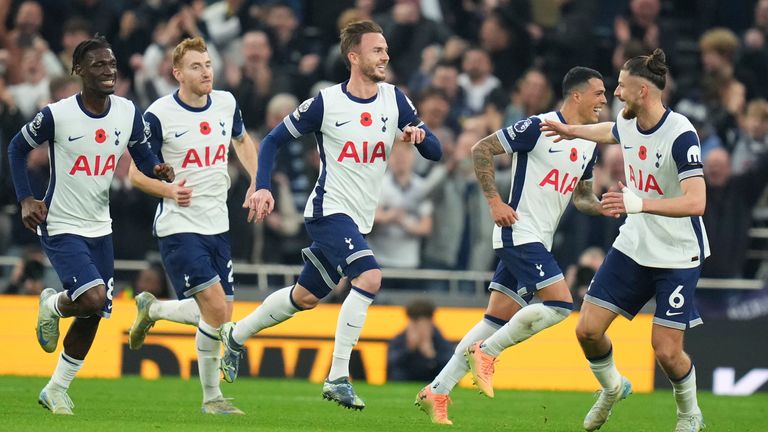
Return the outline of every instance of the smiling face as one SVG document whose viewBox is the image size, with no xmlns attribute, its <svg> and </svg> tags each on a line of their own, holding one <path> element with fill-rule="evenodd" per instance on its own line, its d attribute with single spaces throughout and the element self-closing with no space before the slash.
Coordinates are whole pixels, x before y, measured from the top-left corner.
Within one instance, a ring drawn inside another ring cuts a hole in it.
<svg viewBox="0 0 768 432">
<path fill-rule="evenodd" d="M 210 58 L 208 52 L 202 52 L 194 50 L 188 50 L 173 69 L 173 75 L 185 91 L 200 96 L 211 93 L 214 74 Z"/>
<path fill-rule="evenodd" d="M 597 78 L 591 78 L 584 84 L 577 89 L 578 95 L 578 112 L 583 124 L 587 124 L 598 123 L 600 112 L 607 102 L 605 95 L 605 87 L 603 81 Z"/>
<path fill-rule="evenodd" d="M 83 82 L 83 90 L 87 92 L 93 92 L 101 96 L 106 96 L 114 94 L 117 75 L 116 59 L 111 49 L 107 48 L 99 48 L 86 52 L 82 62 L 75 67 L 75 73 L 80 76 Z"/>
<path fill-rule="evenodd" d="M 386 76 L 386 68 L 389 61 L 388 50 L 388 45 L 382 33 L 364 33 L 361 38 L 360 44 L 349 52 L 349 59 L 353 69 L 357 69 L 365 78 L 375 83 L 384 81 Z"/>
<path fill-rule="evenodd" d="M 636 118 L 641 109 L 641 102 L 643 95 L 648 92 L 648 84 L 640 77 L 630 75 L 629 71 L 622 70 L 619 75 L 619 83 L 613 95 L 625 104 L 621 115 L 626 119 Z"/>
</svg>

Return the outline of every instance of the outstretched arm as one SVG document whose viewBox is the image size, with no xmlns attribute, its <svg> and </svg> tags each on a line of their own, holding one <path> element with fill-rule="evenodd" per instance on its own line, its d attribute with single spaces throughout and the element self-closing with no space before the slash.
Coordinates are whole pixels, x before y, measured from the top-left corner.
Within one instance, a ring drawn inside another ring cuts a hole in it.
<svg viewBox="0 0 768 432">
<path fill-rule="evenodd" d="M 599 143 L 610 144 L 617 144 L 618 142 L 613 133 L 615 122 L 606 122 L 588 125 L 570 125 L 557 122 L 550 120 L 544 120 L 541 124 L 540 129 L 548 137 L 556 136 L 555 142 L 580 138 Z"/>
<path fill-rule="evenodd" d="M 499 226 L 509 226 L 513 224 L 517 221 L 518 217 L 514 209 L 501 200 L 496 187 L 495 170 L 493 156 L 505 153 L 505 150 L 496 134 L 494 133 L 476 143 L 472 148 L 472 154 L 475 172 L 478 181 L 489 204 L 494 222 Z"/>
</svg>

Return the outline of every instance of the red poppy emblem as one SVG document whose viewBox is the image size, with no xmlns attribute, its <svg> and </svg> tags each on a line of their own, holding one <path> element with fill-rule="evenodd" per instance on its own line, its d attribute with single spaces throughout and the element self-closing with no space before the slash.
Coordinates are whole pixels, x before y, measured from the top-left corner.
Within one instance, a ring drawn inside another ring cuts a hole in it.
<svg viewBox="0 0 768 432">
<path fill-rule="evenodd" d="M 363 112 L 361 115 L 360 120 L 361 125 L 365 126 L 366 127 L 370 126 L 372 123 L 372 119 L 371 114 L 367 112 Z"/>
<path fill-rule="evenodd" d="M 574 162 L 577 161 L 578 157 L 578 152 L 576 148 L 572 148 L 570 151 L 570 160 Z"/>
<path fill-rule="evenodd" d="M 639 150 L 638 155 L 641 160 L 646 160 L 647 156 L 647 148 L 644 146 L 640 146 Z"/>
<path fill-rule="evenodd" d="M 106 133 L 104 129 L 97 129 L 95 133 L 95 141 L 100 144 L 104 142 L 105 142 L 106 138 L 107 138 Z"/>
<path fill-rule="evenodd" d="M 207 135 L 211 133 L 211 128 L 208 122 L 203 121 L 203 122 L 200 123 L 200 131 L 203 135 Z"/>
</svg>

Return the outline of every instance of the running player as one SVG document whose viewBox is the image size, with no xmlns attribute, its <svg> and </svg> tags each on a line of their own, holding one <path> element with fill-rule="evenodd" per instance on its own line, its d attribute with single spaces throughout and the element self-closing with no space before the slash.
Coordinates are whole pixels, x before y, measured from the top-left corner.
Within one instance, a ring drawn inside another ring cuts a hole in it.
<svg viewBox="0 0 768 432">
<path fill-rule="evenodd" d="M 619 184 L 620 191 L 603 194 L 602 206 L 616 215 L 628 214 L 627 219 L 600 269 L 595 276 L 585 297 L 576 331 L 578 339 L 593 372 L 602 388 L 599 397 L 584 419 L 584 428 L 589 431 L 599 429 L 607 420 L 615 404 L 631 393 L 631 383 L 617 371 L 613 358 L 613 346 L 605 332 L 619 314 L 631 320 L 652 297 L 657 300 L 652 332 L 652 344 L 657 360 L 672 384 L 677 407 L 677 431 L 695 432 L 704 428 L 703 416 L 697 402 L 695 367 L 683 348 L 684 331 L 703 323 L 694 304 L 694 296 L 703 260 L 709 255 L 709 247 L 701 216 L 705 210 L 706 194 L 698 135 L 688 119 L 663 105 L 662 92 L 666 84 L 667 67 L 664 52 L 657 48 L 651 55 L 635 57 L 624 63 L 614 95 L 624 102 L 624 108 L 616 121 L 587 126 L 575 126 L 546 121 L 542 128 L 550 136 L 558 135 L 560 139 L 588 139 L 622 146 L 627 185 Z"/>
<path fill-rule="evenodd" d="M 565 100 L 560 111 L 530 117 L 483 139 L 474 146 L 473 155 L 477 177 L 489 203 L 496 226 L 493 235 L 493 244 L 500 261 L 489 288 L 491 294 L 484 318 L 473 327 L 459 343 L 452 358 L 435 379 L 418 393 L 415 403 L 437 424 L 453 424 L 448 417 L 449 393 L 470 368 L 475 382 L 484 394 L 493 397 L 492 377 L 494 360 L 505 348 L 519 343 L 566 318 L 572 310 L 572 299 L 561 270 L 550 251 L 556 227 L 570 199 L 581 212 L 594 215 L 607 215 L 592 191 L 592 169 L 596 159 L 596 145 L 592 141 L 576 140 L 565 145 L 541 134 L 538 126 L 545 120 L 556 120 L 569 124 L 591 124 L 597 122 L 599 113 L 606 103 L 604 83 L 600 72 L 584 67 L 575 67 L 566 74 L 562 84 Z M 511 195 L 508 204 L 502 201 L 496 189 L 493 155 L 509 153 L 513 156 Z M 542 303 L 527 305 L 534 293 L 541 299 Z"/>
<path fill-rule="evenodd" d="M 112 311 L 114 260 L 109 209 L 109 190 L 117 161 L 127 146 L 135 162 L 144 174 L 166 181 L 174 181 L 173 169 L 167 164 L 161 164 L 146 142 L 149 131 L 138 109 L 127 99 L 113 95 L 117 78 L 116 59 L 108 42 L 101 36 L 81 42 L 74 51 L 72 72 L 82 79 L 82 92 L 45 107 L 12 140 L 9 150 L 12 174 L 18 200 L 21 204 L 23 224 L 40 235 L 42 247 L 60 278 L 64 291 L 59 293 L 48 287 L 41 293 L 37 326 L 37 340 L 46 352 L 55 352 L 59 337 L 59 318 L 76 317 L 63 341 L 64 347 L 52 378 L 39 394 L 39 403 L 55 414 L 72 414 L 73 404 L 67 393 L 70 384 L 81 367 L 95 337 L 101 317 L 108 318 Z M 49 187 L 43 200 L 39 201 L 32 196 L 26 168 L 26 159 L 29 152 L 45 142 L 49 143 L 51 170 Z"/>
<path fill-rule="evenodd" d="M 237 156 L 254 181 L 257 162 L 256 148 L 243 126 L 240 110 L 231 93 L 212 90 L 213 70 L 205 42 L 200 37 L 184 40 L 175 47 L 173 54 L 173 73 L 180 86 L 176 92 L 159 99 L 146 110 L 145 118 L 152 132 L 150 140 L 153 150 L 175 169 L 180 181 L 171 185 L 148 178 L 132 165 L 130 172 L 131 182 L 144 192 L 163 198 L 158 208 L 154 224 L 154 233 L 158 238 L 163 262 L 179 299 L 194 298 L 194 302 L 188 300 L 158 301 L 148 292 L 137 296 L 137 317 L 130 331 L 130 348 L 137 349 L 142 345 L 147 332 L 156 320 L 163 319 L 197 325 L 196 342 L 199 372 L 203 393 L 202 412 L 212 414 L 244 414 L 221 394 L 219 367 L 221 346 L 219 338 L 219 327 L 231 319 L 234 295 L 233 265 L 228 234 L 229 218 L 226 201 L 230 180 L 227 169 L 229 143 L 233 142 Z"/>
<path fill-rule="evenodd" d="M 274 292 L 253 312 L 235 325 L 229 322 L 222 327 L 221 336 L 226 350 L 221 362 L 225 380 L 235 380 L 243 344 L 251 335 L 288 319 L 299 311 L 314 308 L 336 285 L 342 276 L 348 277 L 352 285 L 351 291 L 341 307 L 336 332 L 332 366 L 323 386 L 322 396 L 348 408 L 363 409 L 365 404 L 355 393 L 349 380 L 349 359 L 364 324 L 368 308 L 380 288 L 381 270 L 365 238 L 371 230 L 385 172 L 387 160 L 395 140 L 412 143 L 426 159 L 439 160 L 442 153 L 438 140 L 418 118 L 412 103 L 399 89 L 383 82 L 389 58 L 387 44 L 380 27 L 369 20 L 350 24 L 341 32 L 341 54 L 350 70 L 349 80 L 321 91 L 319 95 L 304 102 L 265 138 L 261 145 L 256 194 L 251 197 L 250 208 L 256 211 L 257 220 L 261 220 L 272 210 L 274 203 L 270 188 L 272 166 L 277 148 L 292 139 L 311 132 L 316 136 L 322 164 L 320 175 L 305 208 L 306 228 L 314 243 L 302 251 L 306 263 L 297 284 Z"/>
</svg>

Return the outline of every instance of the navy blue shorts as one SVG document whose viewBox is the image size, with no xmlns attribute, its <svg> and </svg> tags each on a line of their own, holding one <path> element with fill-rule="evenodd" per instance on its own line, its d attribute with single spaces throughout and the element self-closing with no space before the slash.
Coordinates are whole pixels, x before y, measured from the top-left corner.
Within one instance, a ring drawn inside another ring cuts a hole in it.
<svg viewBox="0 0 768 432">
<path fill-rule="evenodd" d="M 694 296 L 701 268 L 676 269 L 656 268 L 642 266 L 618 250 L 611 248 L 604 262 L 593 279 L 584 300 L 619 314 L 631 320 L 654 295 L 657 303 L 653 322 L 666 327 L 683 330 L 703 323 L 694 303 Z"/>
<path fill-rule="evenodd" d="M 333 214 L 328 216 L 305 219 L 305 225 L 308 233 L 313 242 L 309 247 L 301 250 L 305 264 L 298 282 L 318 298 L 322 298 L 332 291 L 345 275 L 350 281 L 366 271 L 380 268 L 364 236 L 360 233 L 357 225 L 350 217 L 344 214 Z"/>
<path fill-rule="evenodd" d="M 499 261 L 496 270 L 488 287 L 488 290 L 498 291 L 510 297 L 522 307 L 525 307 L 532 298 L 533 294 L 529 293 L 523 297 L 517 294 L 517 289 L 518 283 L 516 278 L 506 268 L 503 262 Z"/>
<path fill-rule="evenodd" d="M 102 237 L 90 238 L 72 234 L 61 234 L 52 236 L 41 235 L 41 245 L 53 267 L 57 273 L 69 298 L 74 302 L 84 291 L 103 284 L 107 290 L 105 303 L 100 313 L 103 317 L 107 318 L 111 315 L 114 284 L 114 254 L 111 234 Z"/>
<path fill-rule="evenodd" d="M 158 242 L 164 266 L 179 299 L 191 298 L 196 294 L 217 283 L 221 283 L 227 300 L 232 301 L 234 297 L 233 263 L 231 257 L 231 249 L 227 233 L 212 235 L 205 235 L 190 233 L 180 233 L 159 238 Z"/>
<path fill-rule="evenodd" d="M 506 269 L 514 278 L 516 285 L 510 286 L 522 298 L 565 278 L 553 255 L 540 243 L 529 243 L 521 245 L 495 249 L 496 254 Z"/>
</svg>

